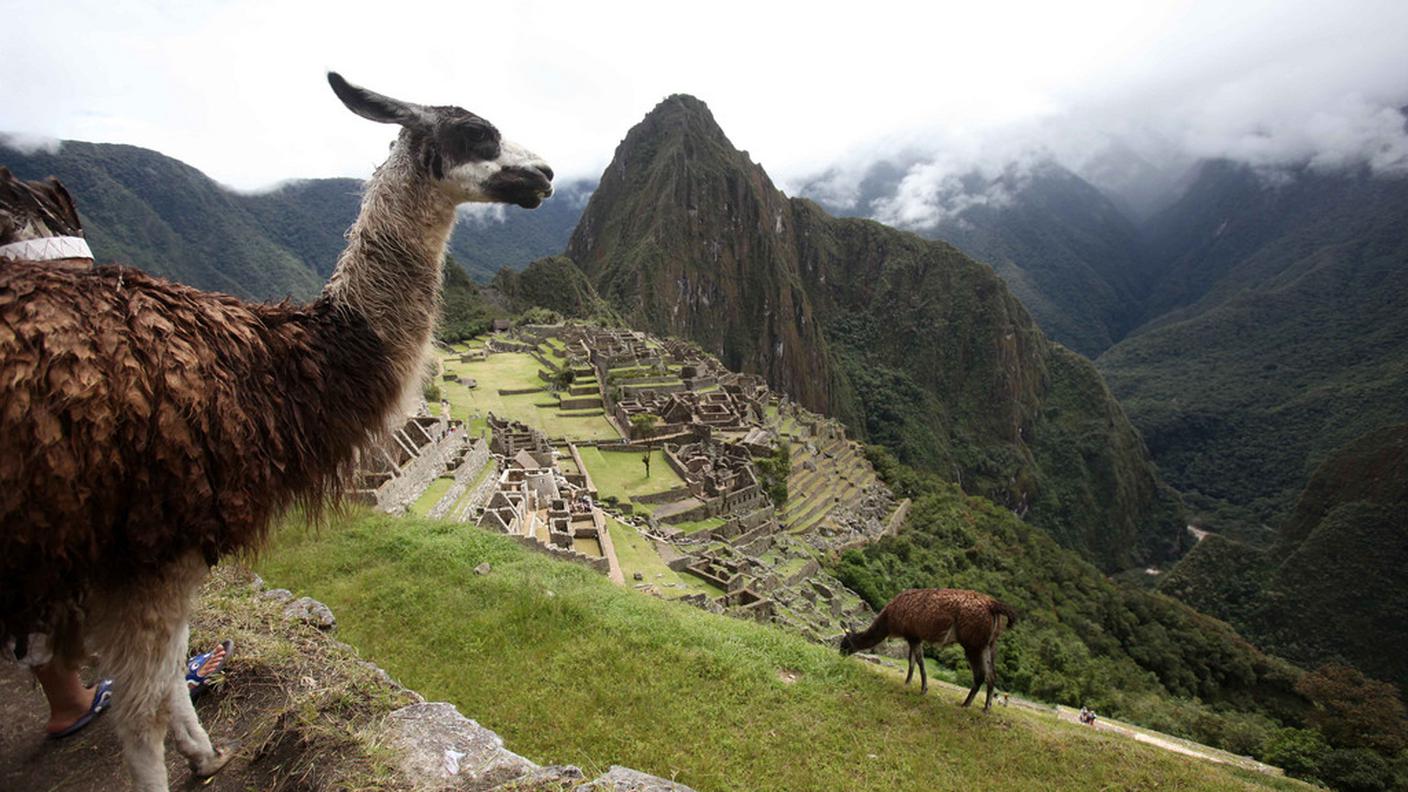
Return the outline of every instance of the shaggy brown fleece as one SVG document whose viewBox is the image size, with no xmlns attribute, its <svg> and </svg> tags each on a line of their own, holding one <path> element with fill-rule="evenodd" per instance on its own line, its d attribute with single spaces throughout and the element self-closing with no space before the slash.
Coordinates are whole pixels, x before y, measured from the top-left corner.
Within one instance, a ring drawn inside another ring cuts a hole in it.
<svg viewBox="0 0 1408 792">
<path fill-rule="evenodd" d="M 195 548 L 212 564 L 222 553 L 259 546 L 272 516 L 297 500 L 316 508 L 337 494 L 361 445 L 381 426 L 401 395 L 381 340 L 360 315 L 336 308 L 325 298 L 306 306 L 247 304 L 229 296 L 198 291 L 127 268 L 107 266 L 77 273 L 24 262 L 0 266 L 0 581 L 0 641 L 14 640 L 22 651 L 26 634 L 62 628 L 63 615 L 45 609 L 81 603 L 87 587 L 119 582 L 157 569 Z"/>
</svg>

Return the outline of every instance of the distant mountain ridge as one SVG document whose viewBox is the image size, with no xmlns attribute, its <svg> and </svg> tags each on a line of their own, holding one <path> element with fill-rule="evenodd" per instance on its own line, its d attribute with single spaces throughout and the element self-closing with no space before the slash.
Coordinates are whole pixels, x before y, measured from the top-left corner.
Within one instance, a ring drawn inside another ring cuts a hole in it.
<svg viewBox="0 0 1408 792">
<path fill-rule="evenodd" d="M 1242 537 L 1260 541 L 1251 525 L 1278 525 L 1319 463 L 1340 446 L 1377 427 L 1408 421 L 1408 228 L 1408 178 L 1303 169 L 1268 179 L 1244 166 L 1226 162 L 1205 162 L 1185 196 L 1152 220 L 1149 236 L 1157 274 L 1146 310 L 1146 324 L 1099 357 L 1099 365 L 1171 481 L 1204 512 L 1245 526 Z"/>
<path fill-rule="evenodd" d="M 361 182 L 354 179 L 316 179 L 292 181 L 265 193 L 247 194 L 228 190 L 190 166 L 156 152 L 134 146 L 64 141 L 55 149 L 20 150 L 0 138 L 0 162 L 25 179 L 57 176 L 73 195 L 84 220 L 86 236 L 100 261 L 124 263 L 204 289 L 226 292 L 249 299 L 307 298 L 317 293 L 345 245 L 343 234 L 355 219 L 360 205 Z M 450 253 L 476 280 L 487 281 L 503 266 L 520 269 L 536 258 L 561 252 L 592 184 L 575 182 L 558 186 L 558 195 L 535 212 L 506 207 L 502 217 L 463 219 L 451 239 Z"/>
<path fill-rule="evenodd" d="M 697 341 L 731 367 L 758 373 L 808 407 L 839 416 L 870 441 L 886 443 L 905 460 L 962 480 L 964 487 L 1026 514 L 1060 541 L 1111 569 L 1177 555 L 1184 535 L 1176 498 L 1159 482 L 1140 440 L 1088 361 L 1049 342 L 999 278 L 949 245 L 921 239 L 871 221 L 833 218 L 806 199 L 787 199 L 746 153 L 735 150 L 702 101 L 678 94 L 666 99 L 625 136 L 586 209 L 566 251 L 602 297 L 633 325 Z"/>
<path fill-rule="evenodd" d="M 1084 172 L 1149 210 L 1167 204 L 1138 224 L 1109 197 L 1077 175 L 1048 160 L 1010 166 L 994 176 L 976 170 L 940 183 L 933 204 L 935 221 L 918 230 L 923 236 L 946 240 L 995 269 L 1049 336 L 1094 359 L 1145 439 L 1164 473 L 1214 527 L 1263 545 L 1319 462 L 1341 445 L 1376 426 L 1408 420 L 1408 340 L 1408 274 L 1408 177 L 1351 169 L 1282 168 L 1273 172 L 1219 160 L 1199 162 L 1179 181 L 1127 151 L 1114 148 L 1086 165 Z M 859 183 L 850 213 L 873 215 L 902 202 L 902 182 L 924 171 L 922 161 L 876 164 Z M 826 177 L 803 187 L 804 192 L 828 195 Z M 1141 180 L 1159 188 L 1140 195 Z"/>
</svg>

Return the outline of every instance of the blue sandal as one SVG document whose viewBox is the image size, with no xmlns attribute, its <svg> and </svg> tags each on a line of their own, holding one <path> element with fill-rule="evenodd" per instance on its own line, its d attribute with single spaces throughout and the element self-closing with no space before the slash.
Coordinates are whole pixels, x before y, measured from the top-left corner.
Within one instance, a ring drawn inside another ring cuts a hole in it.
<svg viewBox="0 0 1408 792">
<path fill-rule="evenodd" d="M 225 640 L 221 644 L 225 651 L 225 655 L 210 673 L 203 675 L 199 671 L 215 652 L 206 652 L 193 657 L 186 665 L 186 679 L 192 700 L 196 699 L 212 687 L 223 676 L 222 671 L 233 650 L 233 641 Z"/>
<path fill-rule="evenodd" d="M 88 711 L 68 727 L 58 732 L 54 732 L 47 735 L 47 739 L 61 739 L 77 733 L 87 726 L 110 706 L 112 691 L 113 680 L 109 679 L 99 680 L 95 686 L 93 698 Z"/>
</svg>

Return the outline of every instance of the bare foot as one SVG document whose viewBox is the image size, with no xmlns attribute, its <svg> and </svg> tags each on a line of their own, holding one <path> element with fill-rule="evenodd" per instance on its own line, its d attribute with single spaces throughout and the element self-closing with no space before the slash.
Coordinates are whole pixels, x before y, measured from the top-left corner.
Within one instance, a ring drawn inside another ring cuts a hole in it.
<svg viewBox="0 0 1408 792">
<path fill-rule="evenodd" d="M 224 644 L 217 646 L 211 653 L 207 659 L 200 667 L 196 673 L 203 679 L 206 679 L 216 672 L 226 656 L 226 650 Z M 199 686 L 199 682 L 187 679 L 188 689 L 194 689 Z"/>
</svg>

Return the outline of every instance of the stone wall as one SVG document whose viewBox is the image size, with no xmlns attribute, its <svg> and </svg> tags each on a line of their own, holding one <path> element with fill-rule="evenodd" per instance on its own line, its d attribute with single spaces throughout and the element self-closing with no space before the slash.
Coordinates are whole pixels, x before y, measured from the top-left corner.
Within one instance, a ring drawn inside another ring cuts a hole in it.
<svg viewBox="0 0 1408 792">
<path fill-rule="evenodd" d="M 510 534 L 510 538 L 522 546 L 552 557 L 556 559 L 569 561 L 585 566 L 603 574 L 608 574 L 610 569 L 609 560 L 603 556 L 590 556 L 569 548 L 563 548 L 541 543 L 534 538 L 517 534 Z"/>
<path fill-rule="evenodd" d="M 433 481 L 447 470 L 448 466 L 463 450 L 467 442 L 467 432 L 461 427 L 450 429 L 447 422 L 441 421 L 437 426 L 421 427 L 431 438 L 431 442 L 411 451 L 411 456 L 398 470 L 394 476 L 377 488 L 374 494 L 376 506 L 381 511 L 396 514 L 403 514 L 407 509 Z"/>
<path fill-rule="evenodd" d="M 481 438 L 475 437 L 470 440 L 465 453 L 453 474 L 454 482 L 450 489 L 432 508 L 427 514 L 432 518 L 445 517 L 452 506 L 456 503 L 490 459 L 488 444 Z"/>
</svg>

